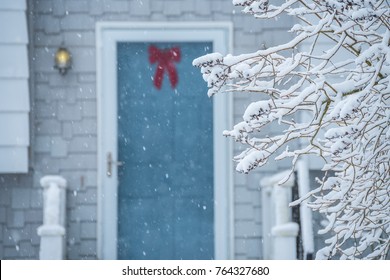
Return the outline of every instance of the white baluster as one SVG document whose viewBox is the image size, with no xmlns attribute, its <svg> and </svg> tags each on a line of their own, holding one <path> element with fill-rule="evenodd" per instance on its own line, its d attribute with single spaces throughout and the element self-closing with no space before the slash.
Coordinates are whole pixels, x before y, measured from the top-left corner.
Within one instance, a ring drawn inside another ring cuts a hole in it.
<svg viewBox="0 0 390 280">
<path fill-rule="evenodd" d="M 40 179 L 40 183 L 44 190 L 43 193 L 43 200 L 44 204 L 43 211 L 43 225 L 38 228 L 38 234 L 41 238 L 40 249 L 40 259 L 65 259 L 65 237 L 66 229 L 65 231 L 66 205 L 66 188 L 67 182 L 62 176 L 46 176 Z"/>
</svg>

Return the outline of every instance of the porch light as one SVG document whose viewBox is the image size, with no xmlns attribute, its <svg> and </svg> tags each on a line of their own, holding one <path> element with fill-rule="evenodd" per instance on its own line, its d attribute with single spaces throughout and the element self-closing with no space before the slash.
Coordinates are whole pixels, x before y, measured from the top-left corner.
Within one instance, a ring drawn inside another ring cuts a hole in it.
<svg viewBox="0 0 390 280">
<path fill-rule="evenodd" d="M 70 52 L 64 47 L 60 47 L 57 51 L 55 55 L 55 63 L 54 68 L 58 69 L 61 75 L 65 75 L 68 69 L 71 68 L 71 63 L 72 58 Z"/>
</svg>

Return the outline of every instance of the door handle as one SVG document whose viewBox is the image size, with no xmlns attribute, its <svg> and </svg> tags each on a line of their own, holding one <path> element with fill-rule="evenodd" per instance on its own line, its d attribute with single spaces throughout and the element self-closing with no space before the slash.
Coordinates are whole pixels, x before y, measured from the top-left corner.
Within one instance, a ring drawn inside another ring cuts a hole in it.
<svg viewBox="0 0 390 280">
<path fill-rule="evenodd" d="M 107 169 L 106 173 L 108 177 L 111 177 L 112 175 L 112 169 L 113 165 L 120 166 L 124 165 L 124 162 L 120 161 L 114 161 L 112 157 L 112 153 L 110 152 L 108 152 L 107 155 Z"/>
</svg>

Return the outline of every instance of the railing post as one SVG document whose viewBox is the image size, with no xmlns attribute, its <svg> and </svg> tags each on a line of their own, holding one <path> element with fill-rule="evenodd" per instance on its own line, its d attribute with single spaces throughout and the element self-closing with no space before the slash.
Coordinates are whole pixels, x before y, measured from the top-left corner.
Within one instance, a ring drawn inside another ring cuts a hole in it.
<svg viewBox="0 0 390 280">
<path fill-rule="evenodd" d="M 296 239 L 299 229 L 299 225 L 291 220 L 291 209 L 288 207 L 292 197 L 292 189 L 295 179 L 293 173 L 285 183 L 279 185 L 279 181 L 288 176 L 289 171 L 276 174 L 261 181 L 263 200 L 263 217 L 265 225 L 263 232 L 263 236 L 264 240 L 267 244 L 264 245 L 264 257 L 272 259 L 296 259 Z"/>
<path fill-rule="evenodd" d="M 66 229 L 65 231 L 66 207 L 66 188 L 67 182 L 62 176 L 44 176 L 40 181 L 41 186 L 43 187 L 43 200 L 44 204 L 43 211 L 43 225 L 38 228 L 37 232 L 41 238 L 39 258 L 48 260 L 51 259 L 56 260 L 65 259 L 65 237 Z"/>
<path fill-rule="evenodd" d="M 292 194 L 292 188 L 293 184 L 284 184 L 282 185 L 275 185 L 274 188 L 275 210 L 276 210 L 275 216 L 276 220 L 275 226 L 272 228 L 273 244 L 273 253 L 274 259 L 279 259 L 283 260 L 290 259 L 292 260 L 297 258 L 296 253 L 296 238 L 298 234 L 299 228 L 299 224 L 292 222 L 291 214 L 291 210 L 289 207 L 289 203 L 291 202 Z"/>
</svg>

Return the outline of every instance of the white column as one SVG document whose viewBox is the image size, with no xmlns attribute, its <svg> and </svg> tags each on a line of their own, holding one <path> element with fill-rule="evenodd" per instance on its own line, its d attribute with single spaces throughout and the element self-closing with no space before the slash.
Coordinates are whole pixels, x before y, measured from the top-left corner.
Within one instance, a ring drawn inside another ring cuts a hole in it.
<svg viewBox="0 0 390 280">
<path fill-rule="evenodd" d="M 272 258 L 272 238 L 271 231 L 274 224 L 274 214 L 273 191 L 272 186 L 267 185 L 267 186 L 263 185 L 263 180 L 260 184 L 262 192 L 261 191 L 262 199 L 262 206 L 261 204 L 262 210 L 262 236 L 263 258 L 267 260 Z"/>
<path fill-rule="evenodd" d="M 42 259 L 50 260 L 49 259 L 65 259 L 65 242 L 66 196 L 66 188 L 67 182 L 62 176 L 46 176 L 40 179 L 40 183 L 44 190 L 43 193 L 43 200 L 44 204 L 43 211 L 43 225 L 38 228 L 38 234 L 41 238 L 39 257 Z"/>
<path fill-rule="evenodd" d="M 304 255 L 304 259 L 308 259 L 308 255 L 313 257 L 314 251 L 314 243 L 312 211 L 307 205 L 308 199 L 300 204 L 300 213 L 301 227 L 302 239 Z M 310 192 L 310 184 L 309 169 L 307 159 L 301 159 L 297 164 L 297 172 L 299 191 L 299 196 L 301 197 Z"/>
</svg>

